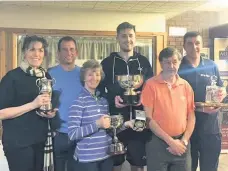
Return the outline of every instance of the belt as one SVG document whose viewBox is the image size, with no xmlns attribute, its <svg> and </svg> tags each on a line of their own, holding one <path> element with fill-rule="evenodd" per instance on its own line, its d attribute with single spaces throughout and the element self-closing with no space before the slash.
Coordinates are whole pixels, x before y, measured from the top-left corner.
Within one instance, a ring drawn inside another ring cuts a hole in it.
<svg viewBox="0 0 228 171">
<path fill-rule="evenodd" d="M 181 134 L 177 136 L 172 136 L 173 139 L 181 139 L 183 137 L 184 133 Z"/>
</svg>

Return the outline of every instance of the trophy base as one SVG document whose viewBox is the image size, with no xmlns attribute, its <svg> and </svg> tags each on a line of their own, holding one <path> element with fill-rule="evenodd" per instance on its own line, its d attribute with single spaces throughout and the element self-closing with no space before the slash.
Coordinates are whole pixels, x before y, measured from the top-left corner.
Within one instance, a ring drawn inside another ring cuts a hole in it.
<svg viewBox="0 0 228 171">
<path fill-rule="evenodd" d="M 198 107 L 215 107 L 228 108 L 228 104 L 226 103 L 221 103 L 209 102 L 205 103 L 207 102 L 195 102 L 195 106 Z"/>
<path fill-rule="evenodd" d="M 137 120 L 136 118 L 134 126 L 135 129 L 141 129 L 139 128 L 144 129 L 146 128 L 146 121 L 141 120 Z"/>
<path fill-rule="evenodd" d="M 109 152 L 109 155 L 113 156 L 118 155 L 125 154 L 126 152 L 126 150 L 122 151 L 112 152 Z"/>
<path fill-rule="evenodd" d="M 138 104 L 140 99 L 140 95 L 138 94 L 136 95 L 124 95 L 123 98 L 123 104 L 132 105 L 137 105 Z"/>
<path fill-rule="evenodd" d="M 38 112 L 42 112 L 42 113 L 46 114 L 54 109 L 38 109 Z"/>
<path fill-rule="evenodd" d="M 118 143 L 111 144 L 109 148 L 109 154 L 112 155 L 118 155 L 126 153 L 126 151 L 123 144 L 120 142 L 116 142 Z"/>
</svg>

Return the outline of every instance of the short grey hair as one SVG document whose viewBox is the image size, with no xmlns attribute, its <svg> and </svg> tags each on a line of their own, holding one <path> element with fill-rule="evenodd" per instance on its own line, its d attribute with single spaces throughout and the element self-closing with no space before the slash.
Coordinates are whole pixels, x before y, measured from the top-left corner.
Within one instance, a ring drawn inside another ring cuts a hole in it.
<svg viewBox="0 0 228 171">
<path fill-rule="evenodd" d="M 83 86 L 84 86 L 85 76 L 86 72 L 90 69 L 100 69 L 101 75 L 101 80 L 103 80 L 105 76 L 105 74 L 104 74 L 101 64 L 96 60 L 93 59 L 89 60 L 83 63 L 83 64 L 80 70 L 80 81 Z"/>
</svg>

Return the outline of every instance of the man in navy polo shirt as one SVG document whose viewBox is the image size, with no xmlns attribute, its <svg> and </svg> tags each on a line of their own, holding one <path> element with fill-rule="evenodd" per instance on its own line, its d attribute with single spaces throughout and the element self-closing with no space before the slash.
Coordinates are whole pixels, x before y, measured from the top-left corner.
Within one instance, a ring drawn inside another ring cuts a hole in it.
<svg viewBox="0 0 228 171">
<path fill-rule="evenodd" d="M 219 157 L 221 150 L 221 136 L 220 129 L 219 108 L 205 107 L 203 108 L 196 108 L 196 122 L 195 129 L 191 138 L 191 144 L 192 166 L 192 171 L 196 171 L 198 166 L 198 159 L 200 163 L 200 171 L 217 171 L 219 159 Z M 183 59 L 179 69 L 179 74 L 183 79 L 187 80 L 194 90 L 195 102 L 205 102 L 206 90 L 206 86 L 211 85 L 211 76 L 217 76 L 217 85 L 222 87 L 222 83 L 218 69 L 215 63 L 211 60 L 207 59 L 203 59 L 200 55 L 200 51 L 202 47 L 202 38 L 198 32 L 187 32 L 184 36 L 184 48 L 186 52 L 186 55 Z M 226 95 L 220 91 L 219 96 L 221 102 Z"/>
</svg>

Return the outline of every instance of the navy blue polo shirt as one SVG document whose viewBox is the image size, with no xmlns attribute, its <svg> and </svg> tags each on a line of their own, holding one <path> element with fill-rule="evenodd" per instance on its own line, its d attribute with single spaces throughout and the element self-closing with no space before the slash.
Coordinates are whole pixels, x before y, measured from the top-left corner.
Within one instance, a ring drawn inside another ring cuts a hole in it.
<svg viewBox="0 0 228 171">
<path fill-rule="evenodd" d="M 181 77 L 187 81 L 192 86 L 194 93 L 194 98 L 195 102 L 205 102 L 206 92 L 206 86 L 211 85 L 211 76 L 215 75 L 216 77 L 217 75 L 217 84 L 218 86 L 222 86 L 222 80 L 221 80 L 217 65 L 211 60 L 201 58 L 200 64 L 196 67 L 193 67 L 186 58 L 185 56 L 182 61 L 178 72 L 180 76 Z M 196 122 L 195 129 L 198 133 L 203 134 L 215 134 L 220 133 L 220 122 L 219 113 L 215 114 L 208 114 L 201 112 L 196 112 Z"/>
</svg>

